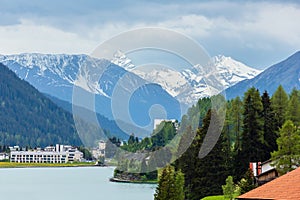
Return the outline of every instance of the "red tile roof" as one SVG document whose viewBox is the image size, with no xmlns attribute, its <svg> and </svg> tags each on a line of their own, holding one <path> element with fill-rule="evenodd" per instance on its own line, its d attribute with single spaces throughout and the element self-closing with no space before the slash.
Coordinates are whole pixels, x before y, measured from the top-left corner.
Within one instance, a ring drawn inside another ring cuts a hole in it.
<svg viewBox="0 0 300 200">
<path fill-rule="evenodd" d="M 243 200 L 243 199 L 262 200 L 300 200 L 300 168 L 298 168 L 272 181 L 265 184 L 238 197 L 238 199 Z"/>
</svg>

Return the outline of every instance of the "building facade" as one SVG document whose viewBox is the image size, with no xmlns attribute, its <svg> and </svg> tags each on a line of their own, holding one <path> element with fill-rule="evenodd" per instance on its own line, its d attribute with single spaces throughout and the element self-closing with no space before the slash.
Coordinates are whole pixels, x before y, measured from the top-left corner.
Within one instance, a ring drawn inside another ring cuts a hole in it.
<svg viewBox="0 0 300 200">
<path fill-rule="evenodd" d="M 83 153 L 78 150 L 78 149 L 71 146 L 60 145 L 56 145 L 56 147 L 52 146 L 47 146 L 44 150 L 38 149 L 39 150 L 19 151 L 11 151 L 10 156 L 10 161 L 12 162 L 25 163 L 61 163 L 74 162 L 78 162 L 82 161 L 83 157 Z"/>
<path fill-rule="evenodd" d="M 92 149 L 92 154 L 95 159 L 98 159 L 102 157 L 105 157 L 105 154 L 106 142 L 102 140 L 101 139 L 98 143 L 98 147 L 94 149 Z"/>
<path fill-rule="evenodd" d="M 272 180 L 277 178 L 279 176 L 274 166 L 271 165 L 272 161 L 270 160 L 267 161 L 262 163 L 260 162 L 254 163 L 250 163 L 250 169 L 252 170 L 254 177 L 255 177 L 258 184 L 258 185 L 262 185 Z"/>
</svg>

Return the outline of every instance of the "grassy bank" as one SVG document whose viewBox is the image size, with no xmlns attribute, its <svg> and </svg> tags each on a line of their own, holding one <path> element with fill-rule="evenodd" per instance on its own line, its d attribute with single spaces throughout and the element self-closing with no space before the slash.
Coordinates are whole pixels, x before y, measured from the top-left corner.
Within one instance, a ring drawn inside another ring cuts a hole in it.
<svg viewBox="0 0 300 200">
<path fill-rule="evenodd" d="M 4 162 L 0 162 L 0 168 L 26 168 L 43 167 L 82 167 L 95 166 L 95 163 L 85 163 L 87 162 L 79 163 L 22 163 Z"/>
</svg>

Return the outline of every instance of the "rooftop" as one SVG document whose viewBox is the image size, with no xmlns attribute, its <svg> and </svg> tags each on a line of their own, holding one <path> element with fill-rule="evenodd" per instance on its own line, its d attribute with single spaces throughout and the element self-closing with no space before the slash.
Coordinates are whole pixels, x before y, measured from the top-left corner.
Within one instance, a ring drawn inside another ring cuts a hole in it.
<svg viewBox="0 0 300 200">
<path fill-rule="evenodd" d="M 291 200 L 300 199 L 300 168 L 298 168 L 272 181 L 265 184 L 238 197 L 238 199 L 243 200 L 251 199 L 254 200 Z"/>
</svg>

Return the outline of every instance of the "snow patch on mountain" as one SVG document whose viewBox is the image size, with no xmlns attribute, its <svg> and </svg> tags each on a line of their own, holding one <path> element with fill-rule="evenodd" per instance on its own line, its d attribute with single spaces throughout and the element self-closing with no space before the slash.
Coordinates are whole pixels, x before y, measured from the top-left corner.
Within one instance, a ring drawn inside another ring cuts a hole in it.
<svg viewBox="0 0 300 200">
<path fill-rule="evenodd" d="M 123 52 L 117 51 L 112 62 L 150 82 L 159 84 L 159 85 L 180 102 L 184 104 L 189 105 L 196 103 L 199 98 L 211 96 L 217 94 L 221 88 L 214 85 L 214 81 L 211 81 L 212 77 L 209 73 L 213 73 L 217 80 L 218 84 L 222 84 L 222 89 L 225 89 L 243 80 L 252 78 L 259 74 L 261 71 L 247 66 L 244 64 L 229 57 L 219 55 L 211 58 L 212 69 L 205 69 L 199 65 L 195 65 L 193 69 L 185 69 L 180 71 L 170 68 L 160 66 L 144 67 L 137 67 L 133 65 L 131 59 L 127 57 Z"/>
<path fill-rule="evenodd" d="M 100 94 L 107 97 L 108 95 L 104 92 L 100 86 L 96 76 L 92 77 L 90 72 L 81 70 L 80 73 L 78 70 L 82 68 L 87 69 L 97 69 L 106 61 L 99 59 L 95 59 L 90 57 L 86 55 L 77 55 L 55 54 L 23 53 L 25 54 L 11 55 L 0 55 L 0 62 L 8 66 L 21 78 L 31 83 L 37 81 L 31 81 L 31 79 L 40 79 L 44 78 L 40 84 L 44 84 L 58 88 L 61 87 L 67 87 L 71 88 L 75 85 L 95 94 Z M 44 82 L 46 78 L 47 82 Z"/>
<path fill-rule="evenodd" d="M 128 58 L 122 51 L 118 50 L 117 50 L 115 54 L 113 55 L 113 59 L 110 61 L 113 63 L 124 68 L 125 70 L 130 71 L 134 69 L 135 67 L 135 65 L 133 65 L 131 59 Z"/>
<path fill-rule="evenodd" d="M 230 57 L 228 57 L 221 55 L 217 55 L 219 56 L 212 57 L 212 62 L 215 66 L 218 71 L 219 78 L 222 82 L 226 89 L 227 88 L 243 80 L 253 78 L 263 71 L 259 70 L 250 67 L 240 62 L 235 60 Z"/>
</svg>

